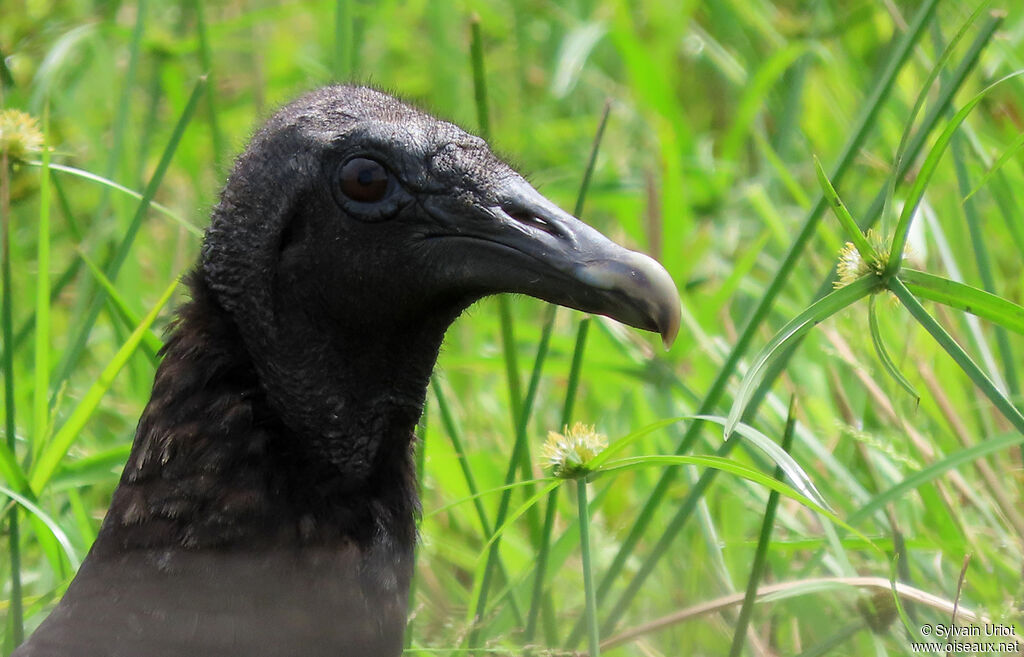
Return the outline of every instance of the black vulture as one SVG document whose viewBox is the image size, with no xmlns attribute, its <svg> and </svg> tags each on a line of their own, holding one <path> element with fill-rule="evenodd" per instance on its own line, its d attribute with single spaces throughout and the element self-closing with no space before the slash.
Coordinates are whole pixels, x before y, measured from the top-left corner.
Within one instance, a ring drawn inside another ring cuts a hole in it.
<svg viewBox="0 0 1024 657">
<path fill-rule="evenodd" d="M 205 237 L 198 265 L 188 279 L 191 295 L 172 325 L 133 447 L 98 537 L 62 600 L 16 657 L 313 656 L 386 657 L 401 654 L 419 504 L 411 458 L 414 426 L 421 415 L 428 383 L 446 328 L 474 301 L 499 292 L 522 293 L 661 333 L 670 344 L 679 327 L 679 297 L 670 275 L 651 258 L 622 248 L 554 205 L 491 152 L 484 141 L 369 87 L 331 86 L 310 93 L 280 110 L 257 132 L 229 175 Z"/>
</svg>

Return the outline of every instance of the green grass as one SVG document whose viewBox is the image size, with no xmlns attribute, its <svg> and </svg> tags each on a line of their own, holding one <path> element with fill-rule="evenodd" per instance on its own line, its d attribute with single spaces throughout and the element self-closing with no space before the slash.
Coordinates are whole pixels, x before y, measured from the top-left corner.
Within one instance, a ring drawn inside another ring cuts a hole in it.
<svg viewBox="0 0 1024 657">
<path fill-rule="evenodd" d="M 611 236 L 662 260 L 683 292 L 683 332 L 669 353 L 651 336 L 523 297 L 486 300 L 452 326 L 432 383 L 419 456 L 423 506 L 409 654 L 565 654 L 603 641 L 603 655 L 743 654 L 908 654 L 922 623 L 948 623 L 952 602 L 994 621 L 1021 625 L 1024 464 L 1024 158 L 1024 13 L 1015 2 L 742 0 L 542 3 L 530 0 L 385 3 L 327 0 L 288 3 L 12 1 L 0 21 L 0 104 L 33 114 L 52 149 L 0 165 L 0 216 L 4 233 L 2 330 L 4 435 L 0 443 L 0 651 L 6 654 L 49 613 L 95 536 L 150 389 L 157 339 L 180 298 L 174 282 L 197 258 L 200 233 L 231 160 L 262 117 L 300 92 L 337 79 L 369 80 L 488 137 L 550 197 Z M 546 436 L 575 420 L 594 425 L 611 440 L 586 483 L 550 479 L 538 452 Z M 862 278 L 833 291 L 839 251 L 847 241 L 879 262 Z M 905 623 L 879 583 L 896 575 Z M 787 430 L 790 397 L 796 400 L 795 423 Z"/>
</svg>

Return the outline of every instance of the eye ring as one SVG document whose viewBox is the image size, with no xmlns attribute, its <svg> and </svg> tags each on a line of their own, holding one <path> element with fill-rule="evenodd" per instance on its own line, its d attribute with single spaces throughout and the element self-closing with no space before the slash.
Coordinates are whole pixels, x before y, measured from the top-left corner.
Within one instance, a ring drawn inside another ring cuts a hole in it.
<svg viewBox="0 0 1024 657">
<path fill-rule="evenodd" d="M 338 177 L 338 185 L 341 192 L 347 198 L 360 203 L 373 203 L 382 200 L 387 194 L 391 186 L 391 175 L 385 167 L 375 160 L 365 157 L 353 157 L 347 161 L 340 167 Z"/>
</svg>

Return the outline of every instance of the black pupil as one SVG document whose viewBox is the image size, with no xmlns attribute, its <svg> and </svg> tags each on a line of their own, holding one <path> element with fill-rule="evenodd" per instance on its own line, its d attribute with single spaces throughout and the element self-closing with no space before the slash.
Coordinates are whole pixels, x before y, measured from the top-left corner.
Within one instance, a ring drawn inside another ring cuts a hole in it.
<svg viewBox="0 0 1024 657">
<path fill-rule="evenodd" d="M 356 201 L 363 202 L 374 202 L 383 198 L 388 188 L 388 172 L 382 165 L 375 161 L 365 158 L 354 158 L 346 163 L 341 169 L 341 189 L 346 196 Z"/>
</svg>

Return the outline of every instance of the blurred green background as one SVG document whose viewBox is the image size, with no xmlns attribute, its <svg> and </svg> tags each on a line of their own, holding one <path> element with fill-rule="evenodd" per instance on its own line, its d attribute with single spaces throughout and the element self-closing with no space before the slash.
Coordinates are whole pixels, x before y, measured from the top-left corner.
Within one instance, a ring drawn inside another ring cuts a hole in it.
<svg viewBox="0 0 1024 657">
<path fill-rule="evenodd" d="M 5 444 L 0 481 L 7 520 L 0 555 L 5 653 L 52 608 L 96 534 L 150 388 L 160 331 L 172 316 L 174 297 L 136 348 L 121 349 L 168 285 L 194 263 L 207 215 L 234 156 L 263 117 L 302 91 L 333 81 L 365 81 L 479 132 L 470 49 L 473 16 L 479 20 L 491 143 L 553 200 L 573 209 L 606 102 L 610 111 L 581 216 L 613 238 L 662 260 L 683 292 L 683 331 L 667 354 L 648 335 L 562 309 L 553 318 L 545 304 L 528 298 L 483 302 L 456 323 L 443 348 L 421 432 L 423 515 L 408 651 L 459 655 L 471 647 L 497 654 L 566 654 L 586 648 L 576 486 L 535 498 L 540 483 L 495 492 L 505 481 L 546 477 L 539 446 L 568 419 L 583 421 L 614 440 L 661 420 L 700 413 L 721 418 L 753 392 L 745 422 L 781 444 L 790 398 L 796 399 L 793 457 L 844 526 L 788 495 L 765 523 L 769 488 L 731 473 L 648 460 L 645 467 L 599 476 L 591 483 L 590 533 L 603 640 L 639 628 L 608 654 L 907 655 L 922 623 L 948 623 L 953 602 L 994 622 L 1019 624 L 1024 603 L 1022 486 L 1024 303 L 1024 78 L 1011 78 L 985 94 L 950 140 L 940 138 L 976 93 L 1024 64 L 1024 13 L 1016 0 L 990 3 L 882 0 L 534 1 L 155 2 L 0 0 L 3 106 L 33 115 L 60 166 L 44 179 L 39 151 L 11 159 L 3 174 L 10 292 L 4 295 Z M 803 340 L 767 352 L 773 334 L 831 289 L 840 250 L 850 237 L 823 201 L 813 157 L 818 156 L 853 217 L 890 245 L 902 210 L 916 202 L 907 266 L 993 293 L 991 298 L 929 279 L 904 281 L 934 326 L 891 294 L 835 301 Z M 618 456 L 716 453 L 774 478 L 775 463 L 748 437 L 723 442 L 721 424 L 684 419 L 637 437 Z M 743 594 L 750 584 L 773 589 L 744 620 Z M 500 572 L 488 555 L 488 539 L 503 518 L 512 518 L 500 538 Z M 740 383 L 762 352 L 768 376 Z M 936 342 L 942 326 L 964 353 Z M 510 467 L 517 435 L 529 450 Z M 898 614 L 888 579 L 901 585 Z"/>
</svg>

